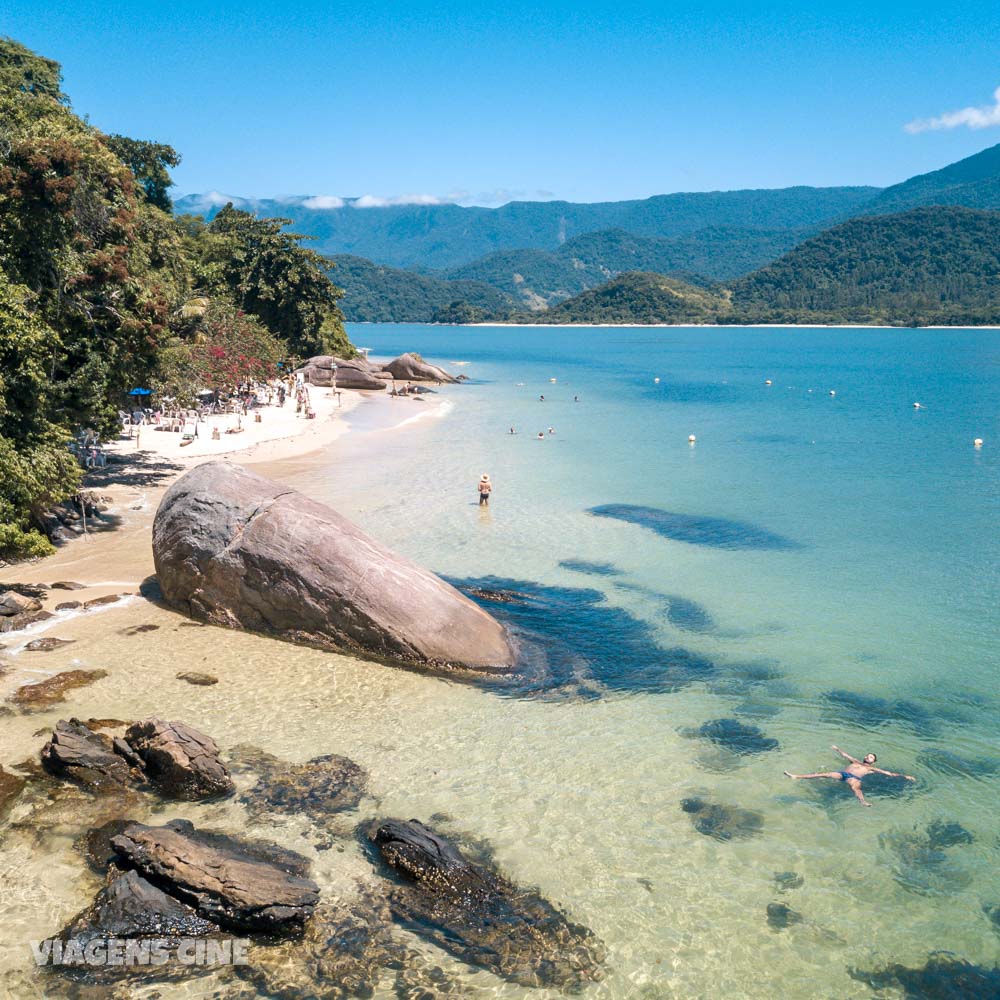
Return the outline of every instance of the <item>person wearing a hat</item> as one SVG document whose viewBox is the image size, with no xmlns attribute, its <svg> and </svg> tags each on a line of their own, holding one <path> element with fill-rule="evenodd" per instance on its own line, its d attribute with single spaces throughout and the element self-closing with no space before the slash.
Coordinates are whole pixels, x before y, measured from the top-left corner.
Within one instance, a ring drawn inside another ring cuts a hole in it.
<svg viewBox="0 0 1000 1000">
<path fill-rule="evenodd" d="M 492 486 L 489 475 L 485 472 L 481 478 L 478 485 L 479 495 L 479 501 L 480 505 L 488 505 Z"/>
</svg>

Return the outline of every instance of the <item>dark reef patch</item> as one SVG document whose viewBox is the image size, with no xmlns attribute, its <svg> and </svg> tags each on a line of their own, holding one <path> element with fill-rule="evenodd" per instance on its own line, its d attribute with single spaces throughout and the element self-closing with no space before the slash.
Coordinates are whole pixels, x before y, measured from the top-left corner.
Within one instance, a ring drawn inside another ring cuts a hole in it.
<svg viewBox="0 0 1000 1000">
<path fill-rule="evenodd" d="M 951 777 L 984 777 L 996 774 L 1000 768 L 1000 761 L 993 758 L 967 758 L 946 750 L 927 748 L 918 755 L 918 764 L 927 769 Z"/>
<path fill-rule="evenodd" d="M 822 696 L 825 702 L 824 721 L 832 722 L 871 729 L 894 723 L 904 725 L 921 735 L 933 735 L 937 730 L 938 722 L 928 710 L 914 702 L 901 699 L 887 699 L 846 690 L 839 689 L 827 692 Z"/>
<path fill-rule="evenodd" d="M 738 755 L 743 756 L 766 752 L 779 748 L 778 741 L 765 735 L 759 728 L 745 724 L 736 719 L 723 718 L 708 721 L 696 729 L 683 731 L 683 735 L 692 738 L 703 738 Z"/>
<path fill-rule="evenodd" d="M 915 968 L 894 964 L 880 970 L 849 969 L 851 977 L 866 984 L 874 990 L 901 989 L 906 1000 L 1000 1000 L 1000 968 L 976 965 L 944 953 L 932 954 L 924 966 Z"/>
<path fill-rule="evenodd" d="M 675 691 L 690 683 L 714 677 L 724 668 L 701 654 L 680 647 L 663 648 L 655 642 L 652 626 L 622 609 L 610 605 L 600 591 L 585 588 L 551 587 L 528 581 L 487 579 L 449 581 L 483 605 L 513 633 L 519 645 L 521 656 L 517 678 L 504 687 L 494 687 L 497 693 L 518 696 L 538 695 L 553 691 L 596 697 L 603 692 L 658 693 Z"/>
<path fill-rule="evenodd" d="M 612 564 L 605 562 L 597 562 L 575 559 L 567 559 L 559 562 L 559 567 L 580 573 L 598 576 L 620 576 L 624 572 Z"/>
<path fill-rule="evenodd" d="M 591 508 L 587 511 L 595 516 L 619 520 L 646 528 L 664 537 L 691 544 L 728 549 L 787 550 L 802 548 L 800 544 L 785 537 L 748 523 L 729 519 L 678 513 L 651 507 L 627 504 L 606 504 Z"/>
<path fill-rule="evenodd" d="M 973 878 L 952 852 L 953 848 L 974 843 L 974 836 L 958 823 L 935 819 L 923 829 L 899 830 L 879 835 L 880 845 L 894 855 L 892 868 L 895 880 L 907 890 L 923 895 L 940 895 L 955 892 L 970 885 Z"/>
<path fill-rule="evenodd" d="M 761 813 L 732 806 L 709 802 L 699 797 L 692 797 L 681 800 L 681 807 L 684 812 L 689 814 L 695 828 L 699 833 L 722 842 L 740 839 L 748 839 L 761 833 L 764 825 L 764 817 Z"/>
<path fill-rule="evenodd" d="M 766 907 L 767 923 L 772 929 L 781 930 L 803 921 L 801 914 L 782 903 L 772 902 Z"/>
<path fill-rule="evenodd" d="M 711 631 L 715 626 L 712 616 L 703 606 L 696 602 L 676 595 L 668 595 L 667 619 L 675 627 L 685 631 L 701 633 Z"/>
</svg>

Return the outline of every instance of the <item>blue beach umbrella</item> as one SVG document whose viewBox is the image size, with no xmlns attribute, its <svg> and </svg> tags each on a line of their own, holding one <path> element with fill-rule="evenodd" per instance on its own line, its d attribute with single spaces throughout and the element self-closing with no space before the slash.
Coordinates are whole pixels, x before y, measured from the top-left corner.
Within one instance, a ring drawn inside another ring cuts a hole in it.
<svg viewBox="0 0 1000 1000">
<path fill-rule="evenodd" d="M 152 389 L 136 387 L 129 391 L 128 395 L 138 397 L 151 395 Z"/>
</svg>

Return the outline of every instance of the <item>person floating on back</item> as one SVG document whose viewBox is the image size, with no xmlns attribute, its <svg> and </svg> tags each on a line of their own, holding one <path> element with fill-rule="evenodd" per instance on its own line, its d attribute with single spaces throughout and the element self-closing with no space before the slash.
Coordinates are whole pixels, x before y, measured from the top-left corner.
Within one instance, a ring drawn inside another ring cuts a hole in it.
<svg viewBox="0 0 1000 1000">
<path fill-rule="evenodd" d="M 867 802 L 862 791 L 862 782 L 865 777 L 875 773 L 890 777 L 901 777 L 909 781 L 916 781 L 914 777 L 881 769 L 875 766 L 877 758 L 874 753 L 868 753 L 860 761 L 840 749 L 835 745 L 830 748 L 850 762 L 846 770 L 838 771 L 819 772 L 807 774 L 795 774 L 785 771 L 786 776 L 795 780 L 823 778 L 842 781 L 846 783 L 862 805 L 870 807 L 871 803 Z"/>
<path fill-rule="evenodd" d="M 492 490 L 492 486 L 489 475 L 484 472 L 478 484 L 479 498 L 479 502 L 480 506 L 485 505 L 489 505 L 490 494 Z"/>
</svg>

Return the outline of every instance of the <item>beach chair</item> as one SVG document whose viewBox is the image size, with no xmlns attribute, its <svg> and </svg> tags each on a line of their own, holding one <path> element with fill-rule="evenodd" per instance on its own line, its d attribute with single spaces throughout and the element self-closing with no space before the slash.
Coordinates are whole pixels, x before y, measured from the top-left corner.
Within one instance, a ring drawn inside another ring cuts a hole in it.
<svg viewBox="0 0 1000 1000">
<path fill-rule="evenodd" d="M 197 428 L 195 422 L 185 422 L 182 432 L 182 438 L 180 444 L 183 447 L 191 444 L 197 436 Z"/>
</svg>

